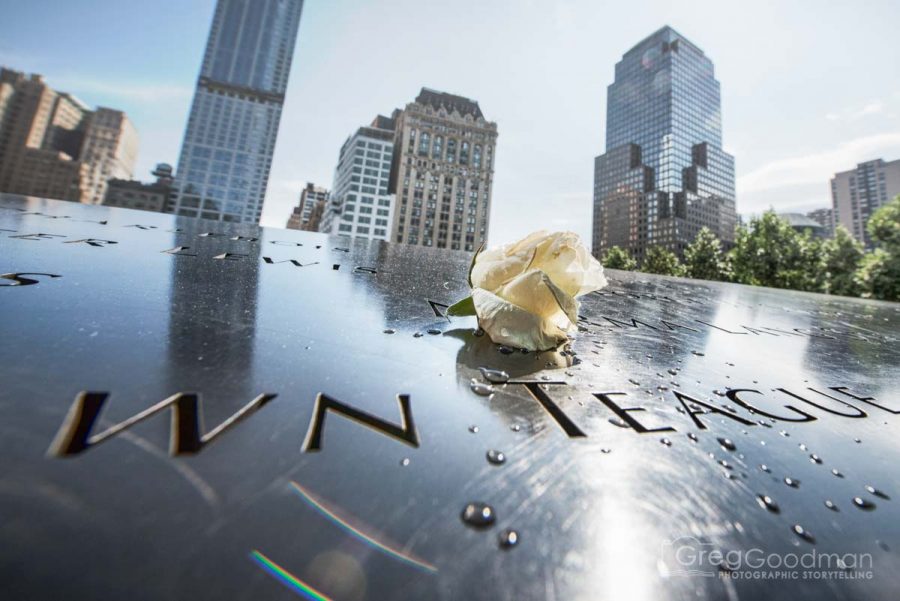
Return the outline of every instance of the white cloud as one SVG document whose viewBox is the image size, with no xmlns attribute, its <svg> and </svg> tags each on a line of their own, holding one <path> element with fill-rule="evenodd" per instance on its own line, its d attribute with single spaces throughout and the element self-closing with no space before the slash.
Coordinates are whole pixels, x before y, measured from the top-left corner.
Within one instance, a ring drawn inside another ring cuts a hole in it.
<svg viewBox="0 0 900 601">
<path fill-rule="evenodd" d="M 825 115 L 825 118 L 830 121 L 856 121 L 871 116 L 884 114 L 888 108 L 888 104 L 882 100 L 876 99 L 857 109 L 848 109 L 838 112 L 830 112 Z"/>
<path fill-rule="evenodd" d="M 857 163 L 878 158 L 892 158 L 900 153 L 900 131 L 858 138 L 839 145 L 833 149 L 780 159 L 763 165 L 737 179 L 737 193 L 739 198 L 744 194 L 804 184 L 817 184 L 826 185 L 834 173 L 853 168 Z"/>
<path fill-rule="evenodd" d="M 858 111 L 854 112 L 851 116 L 852 119 L 859 119 L 866 116 L 878 114 L 884 111 L 885 107 L 885 103 L 879 100 L 871 102 Z"/>
<path fill-rule="evenodd" d="M 99 95 L 117 98 L 139 103 L 155 103 L 169 101 L 189 100 L 194 89 L 192 87 L 158 82 L 149 82 L 107 81 L 70 75 L 59 77 L 46 77 L 48 83 L 56 89 L 76 94 Z"/>
</svg>

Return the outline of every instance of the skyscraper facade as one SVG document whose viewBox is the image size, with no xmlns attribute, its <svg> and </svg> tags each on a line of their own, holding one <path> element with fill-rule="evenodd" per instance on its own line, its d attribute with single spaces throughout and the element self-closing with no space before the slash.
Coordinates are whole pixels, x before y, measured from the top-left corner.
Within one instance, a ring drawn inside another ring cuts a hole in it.
<svg viewBox="0 0 900 601">
<path fill-rule="evenodd" d="M 258 222 L 264 201 L 272 159 L 302 8 L 302 0 L 218 0 L 193 100 L 176 172 L 176 187 L 167 209 L 180 215 L 235 222 Z"/>
<path fill-rule="evenodd" d="M 396 195 L 391 239 L 396 242 L 450 249 L 474 251 L 487 239 L 497 132 L 497 124 L 486 120 L 477 102 L 464 97 L 423 88 L 414 101 L 401 110 L 394 110 L 394 154 L 391 175 L 391 189 Z"/>
<path fill-rule="evenodd" d="M 649 36 L 623 55 L 615 67 L 615 80 L 607 89 L 606 152 L 595 159 L 593 233 L 593 253 L 599 257 L 613 245 L 625 248 L 641 262 L 648 247 L 659 246 L 680 254 L 704 225 L 727 244 L 733 241 L 736 219 L 733 157 L 722 150 L 720 85 L 714 76 L 713 65 L 700 49 L 667 26 Z"/>
<path fill-rule="evenodd" d="M 299 204 L 293 210 L 286 225 L 287 229 L 303 230 L 308 231 L 318 231 L 319 222 L 329 197 L 329 191 L 321 186 L 317 186 L 309 181 L 301 192 Z"/>
<path fill-rule="evenodd" d="M 877 159 L 858 164 L 855 169 L 837 173 L 831 180 L 831 189 L 835 222 L 844 226 L 854 237 L 868 248 L 872 248 L 873 244 L 867 230 L 868 219 L 876 210 L 900 193 L 900 160 L 888 161 Z"/>
<path fill-rule="evenodd" d="M 389 189 L 390 172 L 394 150 L 394 119 L 378 115 L 369 126 L 361 127 L 345 141 L 340 150 L 332 188 L 331 197 L 327 204 L 318 231 L 379 240 L 390 240 L 394 198 Z"/>
</svg>

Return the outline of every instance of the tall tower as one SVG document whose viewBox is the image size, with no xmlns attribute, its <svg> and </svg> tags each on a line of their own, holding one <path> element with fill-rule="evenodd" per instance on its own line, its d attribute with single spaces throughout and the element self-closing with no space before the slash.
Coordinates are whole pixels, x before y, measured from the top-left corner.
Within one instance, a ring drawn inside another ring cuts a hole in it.
<svg viewBox="0 0 900 601">
<path fill-rule="evenodd" d="M 175 190 L 166 210 L 180 215 L 234 222 L 258 222 L 262 208 L 302 9 L 303 0 L 218 0 L 178 162 Z"/>
<path fill-rule="evenodd" d="M 649 36 L 627 52 L 615 67 L 615 81 L 608 87 L 606 133 L 606 153 L 595 158 L 593 237 L 593 253 L 599 257 L 614 244 L 627 249 L 640 261 L 648 247 L 660 246 L 681 254 L 702 226 L 706 226 L 727 244 L 733 242 L 736 221 L 734 175 L 734 158 L 722 150 L 720 84 L 714 77 L 713 64 L 701 50 L 667 25 Z"/>
<path fill-rule="evenodd" d="M 416 99 L 402 110 L 396 109 L 392 115 L 395 131 L 390 191 L 396 194 L 391 239 L 396 242 L 466 251 L 476 250 L 487 239 L 494 159 L 498 124 L 485 120 L 477 101 L 423 87 Z"/>
</svg>

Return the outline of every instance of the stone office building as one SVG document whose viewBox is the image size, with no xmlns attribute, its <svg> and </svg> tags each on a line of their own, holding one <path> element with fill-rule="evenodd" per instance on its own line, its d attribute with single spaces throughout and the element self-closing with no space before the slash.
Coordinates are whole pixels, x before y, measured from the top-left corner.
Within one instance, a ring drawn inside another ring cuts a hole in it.
<svg viewBox="0 0 900 601">
<path fill-rule="evenodd" d="M 837 173 L 831 180 L 831 187 L 835 224 L 841 224 L 859 241 L 871 249 L 873 245 L 867 231 L 868 219 L 876 210 L 900 194 L 900 159 L 892 161 L 878 159 L 858 164 L 855 169 Z"/>
<path fill-rule="evenodd" d="M 286 225 L 287 229 L 310 231 L 317 231 L 324 209 L 329 197 L 329 191 L 323 187 L 308 182 L 305 188 L 301 191 L 300 200 L 298 206 L 294 207 Z"/>
<path fill-rule="evenodd" d="M 395 123 L 394 148 L 390 189 L 396 196 L 391 239 L 395 242 L 459 250 L 474 251 L 487 239 L 497 134 L 497 123 L 486 120 L 477 102 L 464 97 L 423 88 L 415 100 L 404 108 L 395 110 L 392 116 Z"/>
<path fill-rule="evenodd" d="M 625 54 L 615 68 L 615 80 L 608 88 L 606 132 L 606 152 L 595 159 L 593 227 L 593 253 L 599 258 L 613 245 L 625 248 L 640 262 L 648 248 L 659 245 L 680 255 L 702 227 L 706 226 L 727 245 L 733 241 L 736 221 L 734 159 L 722 150 L 720 86 L 714 75 L 712 63 L 700 49 L 669 27 L 664 27 L 639 43 Z"/>
<path fill-rule="evenodd" d="M 37 73 L 30 75 L 4 68 L 0 72 L 0 191 L 96 204 L 103 200 L 109 178 L 131 178 L 138 149 L 137 132 L 125 114 L 120 111 L 102 107 L 93 111 L 76 98 L 66 93 L 52 90 Z"/>
</svg>

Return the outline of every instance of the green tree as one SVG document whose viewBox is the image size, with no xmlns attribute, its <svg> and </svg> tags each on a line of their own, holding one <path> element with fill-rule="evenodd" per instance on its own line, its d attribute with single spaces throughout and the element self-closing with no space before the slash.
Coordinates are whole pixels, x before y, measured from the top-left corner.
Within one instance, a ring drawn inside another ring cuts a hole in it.
<svg viewBox="0 0 900 601">
<path fill-rule="evenodd" d="M 636 269 L 636 262 L 631 256 L 628 251 L 618 246 L 612 246 L 603 257 L 602 264 L 606 268 L 632 271 Z"/>
<path fill-rule="evenodd" d="M 882 248 L 878 248 L 863 257 L 856 275 L 856 281 L 862 291 L 862 297 L 884 300 L 900 301 L 900 256 L 893 254 Z"/>
<path fill-rule="evenodd" d="M 870 237 L 879 247 L 873 252 L 866 255 L 862 260 L 855 279 L 862 290 L 862 296 L 885 300 L 900 301 L 900 195 L 880 208 L 870 217 L 867 227 Z"/>
<path fill-rule="evenodd" d="M 680 263 L 678 257 L 672 252 L 661 247 L 655 246 L 648 249 L 641 267 L 641 271 L 654 274 L 678 276 L 683 275 L 683 267 Z"/>
<path fill-rule="evenodd" d="M 728 280 L 728 264 L 723 255 L 721 242 L 707 227 L 703 227 L 698 233 L 693 242 L 686 248 L 685 253 L 684 271 L 686 276 L 697 279 L 714 280 Z"/>
<path fill-rule="evenodd" d="M 856 241 L 843 225 L 838 225 L 833 238 L 824 242 L 822 246 L 826 280 L 825 291 L 830 294 L 849 296 L 858 296 L 861 291 L 856 274 L 864 254 L 863 246 L 860 242 Z"/>
<path fill-rule="evenodd" d="M 827 276 L 825 262 L 825 244 L 823 240 L 812 236 L 810 231 L 806 230 L 798 237 L 798 253 L 794 270 L 791 276 L 793 289 L 814 292 L 825 292 L 827 288 Z"/>
<path fill-rule="evenodd" d="M 886 250 L 890 252 L 900 251 L 900 194 L 891 201 L 879 208 L 870 218 L 867 225 L 867 229 L 871 238 L 879 244 Z"/>
<path fill-rule="evenodd" d="M 783 288 L 806 289 L 805 277 L 813 250 L 813 245 L 803 243 L 810 239 L 800 235 L 784 220 L 770 210 L 759 217 L 752 218 L 749 226 L 736 228 L 735 245 L 730 254 L 734 280 L 740 283 Z"/>
</svg>

